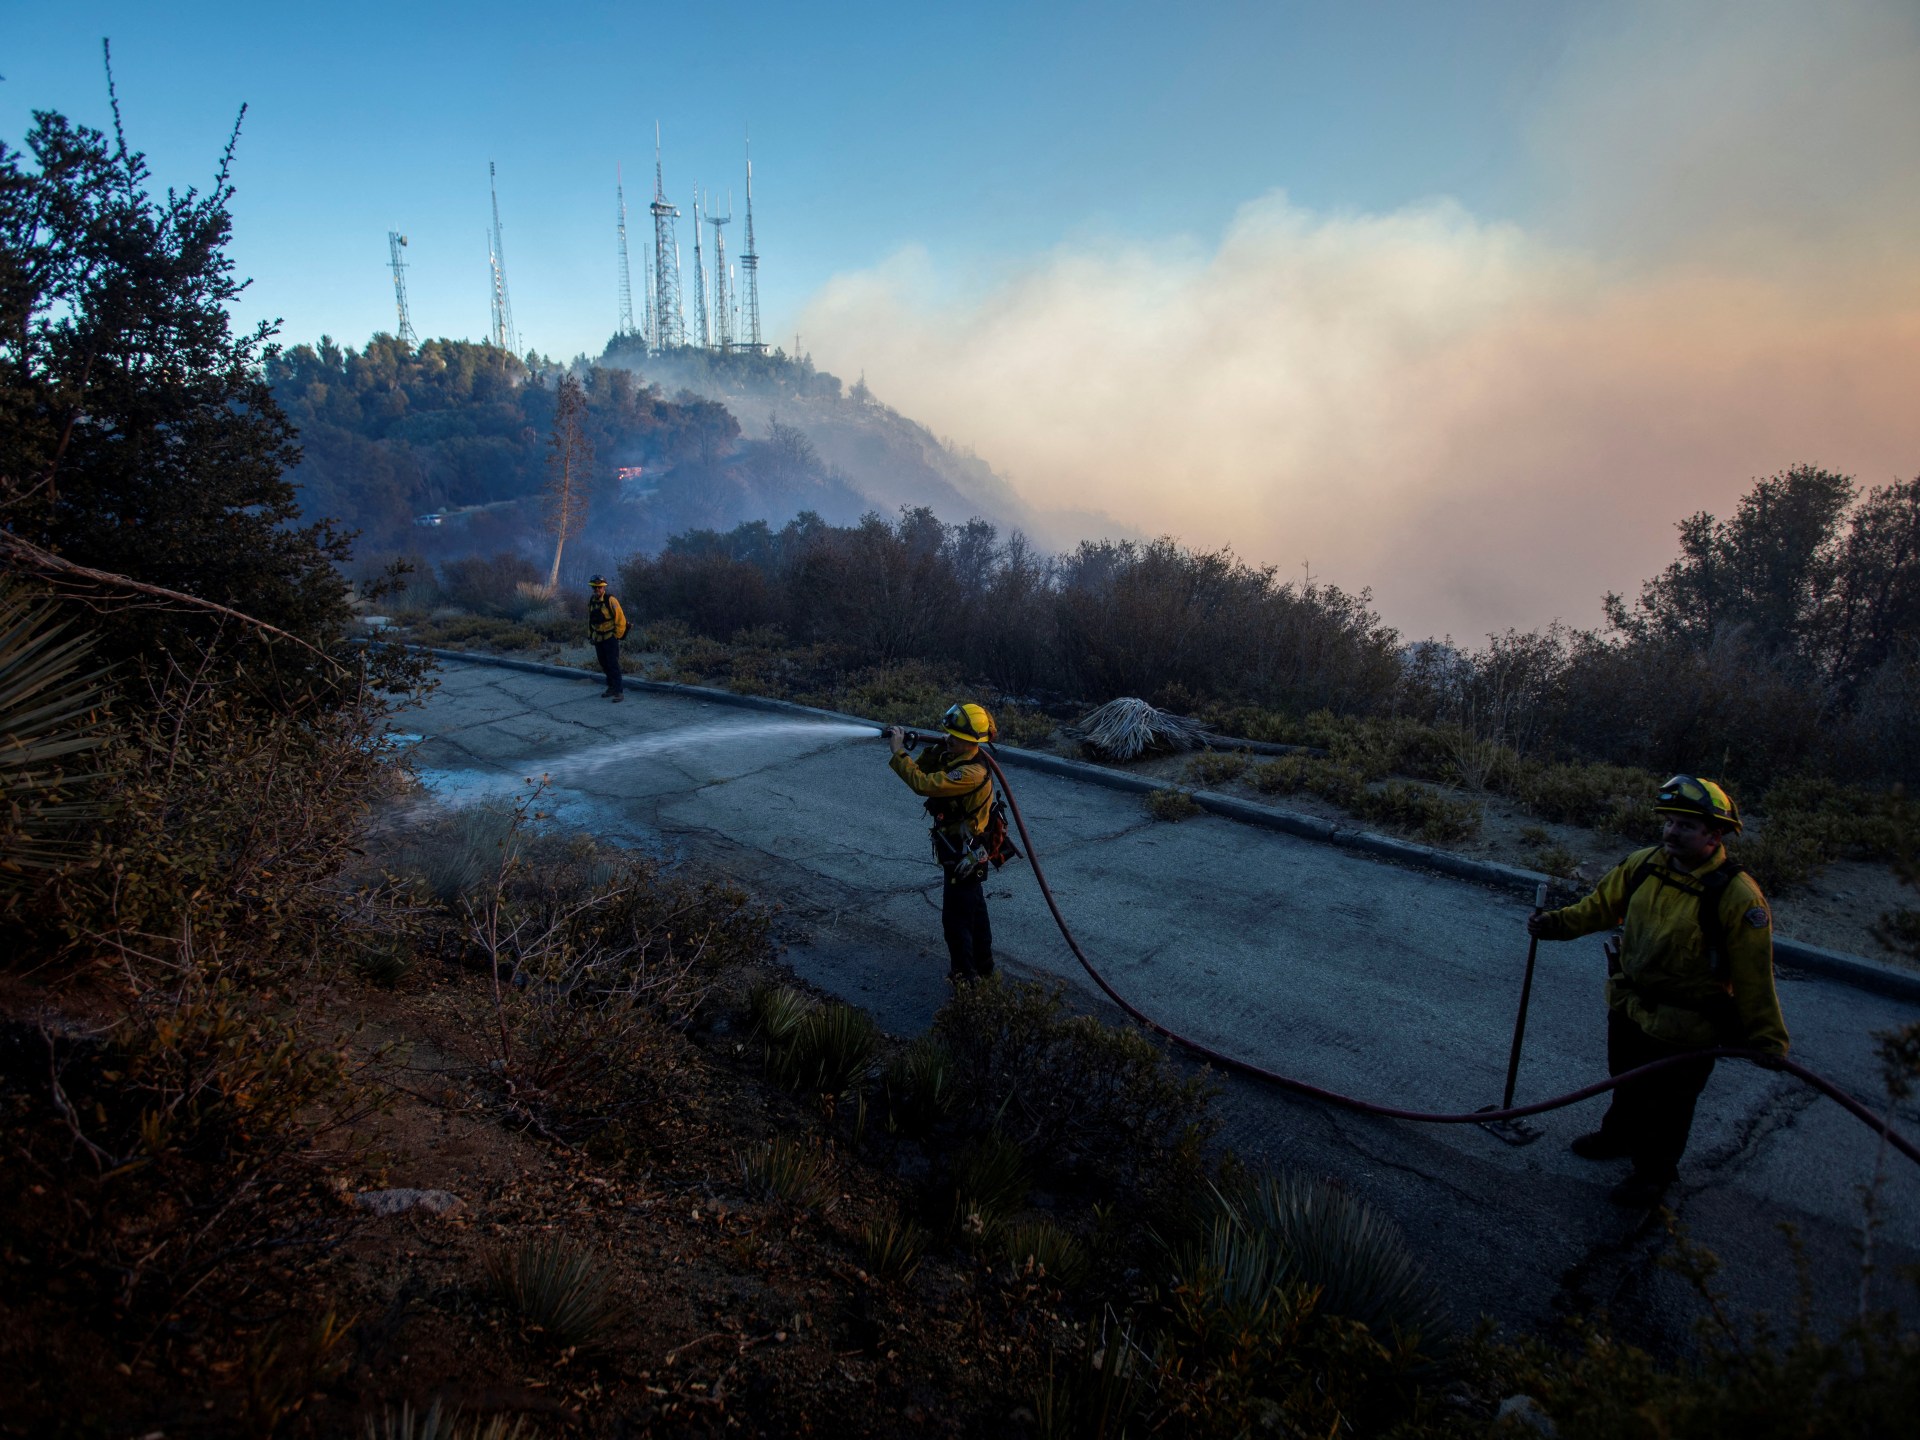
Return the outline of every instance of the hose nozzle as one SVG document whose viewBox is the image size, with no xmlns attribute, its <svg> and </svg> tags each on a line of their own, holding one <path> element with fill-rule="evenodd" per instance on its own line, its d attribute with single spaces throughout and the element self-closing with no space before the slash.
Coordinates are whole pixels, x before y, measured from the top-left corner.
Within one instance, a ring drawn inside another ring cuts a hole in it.
<svg viewBox="0 0 1920 1440">
<path fill-rule="evenodd" d="M 882 726 L 876 731 L 883 739 L 890 729 L 901 728 L 904 745 L 909 749 L 932 743 L 937 737 L 903 727 Z"/>
</svg>

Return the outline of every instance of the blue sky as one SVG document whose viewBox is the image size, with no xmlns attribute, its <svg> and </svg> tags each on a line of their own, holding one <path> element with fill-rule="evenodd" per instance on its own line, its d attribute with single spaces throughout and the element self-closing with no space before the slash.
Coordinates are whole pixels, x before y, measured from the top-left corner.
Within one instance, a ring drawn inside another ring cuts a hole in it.
<svg viewBox="0 0 1920 1440">
<path fill-rule="evenodd" d="M 1673 523 L 1699 508 L 1724 514 L 1756 477 L 1812 462 L 1879 486 L 1920 472 L 1920 4 L 1907 0 L 1462 0 L 1415 3 L 529 6 L 0 3 L 0 134 L 17 144 L 36 106 L 106 123 L 98 41 L 110 35 L 129 134 L 164 183 L 205 183 L 241 101 L 252 105 L 238 158 L 235 261 L 255 281 L 241 318 L 283 317 L 289 343 L 329 333 L 347 344 L 394 325 L 385 233 L 407 232 L 413 317 L 419 334 L 479 338 L 487 331 L 487 163 L 498 162 L 508 275 L 521 341 L 559 357 L 598 352 L 616 323 L 613 168 L 624 163 L 640 243 L 658 119 L 671 200 L 739 186 L 751 126 L 767 338 L 791 344 L 993 463 L 1035 507 L 1107 514 L 1119 524 L 1373 591 L 1385 618 L 1412 634 L 1473 635 L 1557 618 L 1594 624 L 1603 591 L 1632 591 L 1673 555 Z"/>
<path fill-rule="evenodd" d="M 257 282 L 248 312 L 284 316 L 289 340 L 330 332 L 350 342 L 393 323 L 385 269 L 387 229 L 408 232 L 412 305 L 420 332 L 478 336 L 486 326 L 487 161 L 498 162 L 510 286 L 522 336 L 550 353 L 599 348 L 614 323 L 613 173 L 625 164 L 630 212 L 651 187 L 653 121 L 663 125 L 668 195 L 686 210 L 696 183 L 741 200 L 744 134 L 753 129 L 764 310 L 771 333 L 790 336 L 803 302 L 830 276 L 917 245 L 960 278 L 1069 236 L 1216 236 L 1243 202 L 1278 187 L 1316 209 L 1380 209 L 1443 193 L 1498 212 L 1518 205 L 1516 124 L 1564 48 L 1569 6 L 1516 0 L 1488 4 L 724 5 L 31 5 L 11 3 L 0 64 L 0 131 L 16 144 L 34 107 L 53 107 L 95 125 L 107 121 L 98 42 L 109 35 L 130 136 L 166 182 L 205 178 L 240 102 L 250 105 L 238 166 L 236 259 Z M 691 268 L 691 231 L 683 221 L 683 264 Z"/>
</svg>

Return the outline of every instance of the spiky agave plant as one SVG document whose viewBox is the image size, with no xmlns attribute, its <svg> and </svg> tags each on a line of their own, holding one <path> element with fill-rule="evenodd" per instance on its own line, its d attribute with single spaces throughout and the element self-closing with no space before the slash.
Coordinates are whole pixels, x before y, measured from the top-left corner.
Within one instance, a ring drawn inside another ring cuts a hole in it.
<svg viewBox="0 0 1920 1440">
<path fill-rule="evenodd" d="M 786 1046 L 771 1060 L 774 1077 L 789 1088 L 836 1096 L 847 1093 L 865 1076 L 879 1043 L 878 1030 L 871 1016 L 859 1008 L 836 1002 L 807 1013 L 793 1030 Z"/>
<path fill-rule="evenodd" d="M 866 1226 L 863 1237 L 867 1267 L 877 1278 L 890 1283 L 905 1283 L 918 1271 L 927 1237 L 926 1232 L 912 1221 L 896 1218 L 872 1221 Z"/>
<path fill-rule="evenodd" d="M 744 1188 L 755 1198 L 777 1200 L 805 1207 L 824 1206 L 832 1199 L 829 1161 L 818 1147 L 790 1137 L 779 1136 L 738 1153 L 738 1157 Z"/>
<path fill-rule="evenodd" d="M 748 1006 L 752 1029 L 771 1047 L 783 1046 L 789 1041 L 800 1024 L 818 1005 L 808 996 L 794 987 L 769 982 L 758 985 L 750 992 Z"/>
<path fill-rule="evenodd" d="M 929 1033 L 916 1039 L 895 1056 L 886 1067 L 883 1083 L 891 1128 L 907 1134 L 921 1133 L 953 1110 L 954 1101 L 954 1057 L 942 1038 Z"/>
<path fill-rule="evenodd" d="M 982 1230 L 1014 1211 L 1025 1201 L 1030 1185 L 1030 1171 L 1026 1153 L 1016 1141 L 994 1130 L 976 1138 L 957 1153 L 953 1164 L 956 1224 L 967 1229 L 976 1217 Z"/>
<path fill-rule="evenodd" d="M 1277 1288 L 1316 1287 L 1320 1311 L 1364 1323 L 1383 1344 L 1404 1346 L 1431 1357 L 1446 1349 L 1453 1331 L 1443 1298 L 1392 1221 L 1341 1189 L 1308 1177 L 1283 1172 L 1254 1178 L 1219 1196 L 1220 1207 L 1207 1247 L 1207 1261 L 1230 1303 L 1253 1306 Z"/>
<path fill-rule="evenodd" d="M 1018 1272 L 1048 1279 L 1061 1288 L 1074 1289 L 1085 1279 L 1092 1265 L 1086 1249 L 1074 1235 L 1052 1220 L 1040 1219 L 1007 1225 L 1001 1233 L 1002 1253 Z"/>
<path fill-rule="evenodd" d="M 107 738 L 105 671 L 91 663 L 91 637 L 63 625 L 51 604 L 0 581 L 0 908 L 80 857 L 85 825 L 98 819 L 102 808 L 94 790 L 103 776 L 97 753 Z"/>
<path fill-rule="evenodd" d="M 459 1422 L 459 1410 L 447 1411 L 436 1398 L 425 1412 L 415 1412 L 410 1403 L 403 1402 L 398 1411 L 386 1406 L 378 1417 L 367 1415 L 363 1429 L 364 1440 L 533 1440 L 535 1433 L 522 1418 L 493 1417 L 486 1421 L 464 1425 Z"/>
<path fill-rule="evenodd" d="M 537 1236 L 492 1257 L 488 1267 L 496 1289 L 528 1323 L 565 1348 L 589 1345 L 624 1317 L 627 1306 L 615 1295 L 601 1266 L 592 1255 L 557 1236 Z"/>
</svg>

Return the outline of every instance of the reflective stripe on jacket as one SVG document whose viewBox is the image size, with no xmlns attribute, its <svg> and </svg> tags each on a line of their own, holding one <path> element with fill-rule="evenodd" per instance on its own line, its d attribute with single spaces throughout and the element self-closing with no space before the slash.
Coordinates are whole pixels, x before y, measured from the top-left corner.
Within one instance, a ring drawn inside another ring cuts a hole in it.
<svg viewBox="0 0 1920 1440">
<path fill-rule="evenodd" d="M 626 618 L 617 598 L 610 594 L 602 598 L 589 598 L 589 627 L 590 639 L 594 642 L 612 638 L 623 638 L 628 628 Z"/>
<path fill-rule="evenodd" d="M 947 746 L 931 746 L 917 756 L 904 752 L 890 757 L 890 766 L 915 792 L 928 798 L 930 811 L 947 813 L 935 813 L 935 828 L 978 834 L 986 829 L 993 800 L 992 780 L 984 762 L 977 759 L 962 760 L 952 755 Z"/>
<path fill-rule="evenodd" d="M 1774 983 L 1770 908 L 1756 882 L 1744 871 L 1733 878 L 1719 898 L 1727 979 L 1715 980 L 1700 923 L 1701 877 L 1723 865 L 1727 857 L 1723 847 L 1709 863 L 1692 872 L 1674 869 L 1660 846 L 1632 852 L 1579 903 L 1543 914 L 1543 939 L 1569 940 L 1624 923 L 1619 974 L 1608 978 L 1608 1007 L 1622 1010 L 1650 1036 L 1674 1045 L 1707 1047 L 1722 1042 L 1709 1015 L 1730 994 L 1741 1038 L 1734 1042 L 1784 1056 L 1789 1042 Z M 1650 859 L 1650 873 L 1627 900 L 1630 876 Z"/>
</svg>

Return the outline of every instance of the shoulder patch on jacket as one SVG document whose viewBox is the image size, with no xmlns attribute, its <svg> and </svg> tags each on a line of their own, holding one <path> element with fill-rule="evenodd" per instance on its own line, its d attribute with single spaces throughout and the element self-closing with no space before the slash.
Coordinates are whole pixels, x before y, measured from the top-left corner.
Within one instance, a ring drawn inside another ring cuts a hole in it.
<svg viewBox="0 0 1920 1440">
<path fill-rule="evenodd" d="M 1764 907 L 1754 906 L 1746 911 L 1743 918 L 1746 925 L 1756 929 L 1767 928 L 1770 924 L 1770 915 Z"/>
<path fill-rule="evenodd" d="M 948 771 L 946 778 L 950 781 L 956 783 L 962 783 L 968 778 L 963 768 L 956 768 Z"/>
</svg>

